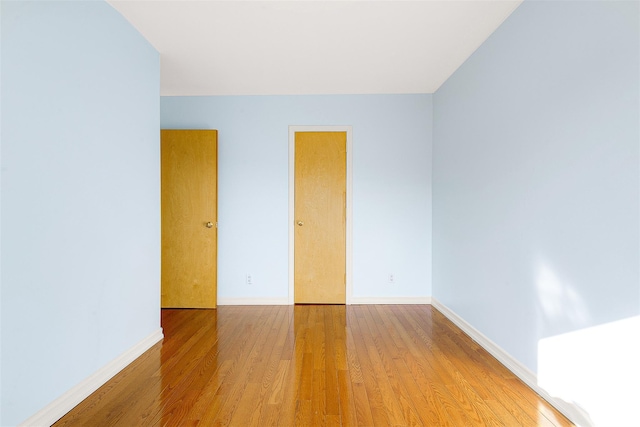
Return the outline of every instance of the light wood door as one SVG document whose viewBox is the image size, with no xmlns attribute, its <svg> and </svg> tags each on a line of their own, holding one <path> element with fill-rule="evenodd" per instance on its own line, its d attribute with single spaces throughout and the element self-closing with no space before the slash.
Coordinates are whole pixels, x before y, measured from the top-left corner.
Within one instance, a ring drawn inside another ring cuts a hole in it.
<svg viewBox="0 0 640 427">
<path fill-rule="evenodd" d="M 346 132 L 295 132 L 295 165 L 294 210 L 295 214 L 294 239 L 294 303 L 334 303 L 344 304 L 346 300 Z"/>
<path fill-rule="evenodd" d="M 217 302 L 217 130 L 161 130 L 161 247 L 161 307 L 188 308 L 216 308 Z"/>
</svg>

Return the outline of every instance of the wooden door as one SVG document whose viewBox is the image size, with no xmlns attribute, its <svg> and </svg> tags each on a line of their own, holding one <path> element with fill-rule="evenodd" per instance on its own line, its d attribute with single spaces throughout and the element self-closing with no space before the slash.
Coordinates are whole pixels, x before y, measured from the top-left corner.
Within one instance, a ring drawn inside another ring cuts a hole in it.
<svg viewBox="0 0 640 427">
<path fill-rule="evenodd" d="M 161 130 L 161 306 L 180 308 L 216 308 L 217 302 L 217 130 Z"/>
<path fill-rule="evenodd" d="M 346 132 L 295 132 L 294 210 L 295 214 L 294 239 L 294 303 L 335 303 L 344 304 L 346 300 Z"/>
</svg>

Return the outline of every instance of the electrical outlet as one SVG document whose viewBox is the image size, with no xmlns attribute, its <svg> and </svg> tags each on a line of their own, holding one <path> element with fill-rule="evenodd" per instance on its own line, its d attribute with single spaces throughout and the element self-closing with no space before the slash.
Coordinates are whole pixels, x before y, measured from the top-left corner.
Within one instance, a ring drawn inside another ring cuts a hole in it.
<svg viewBox="0 0 640 427">
<path fill-rule="evenodd" d="M 393 273 L 390 273 L 388 276 L 388 281 L 390 284 L 394 284 L 395 282 L 395 278 Z"/>
<path fill-rule="evenodd" d="M 246 273 L 246 285 L 251 285 L 253 284 L 252 275 L 248 273 Z"/>
</svg>

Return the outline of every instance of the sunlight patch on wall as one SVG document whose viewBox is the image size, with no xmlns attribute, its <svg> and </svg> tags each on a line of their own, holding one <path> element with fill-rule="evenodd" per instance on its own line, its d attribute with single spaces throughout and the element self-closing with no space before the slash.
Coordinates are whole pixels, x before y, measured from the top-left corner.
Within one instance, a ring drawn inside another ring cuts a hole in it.
<svg viewBox="0 0 640 427">
<path fill-rule="evenodd" d="M 540 340 L 538 344 L 538 384 L 550 394 L 571 404 L 579 411 L 583 411 L 585 425 L 589 425 L 589 417 L 594 426 L 640 426 L 640 413 L 637 408 L 640 397 L 640 333 L 640 315 L 630 318 L 551 337 Z"/>
<path fill-rule="evenodd" d="M 539 303 L 546 320 L 554 324 L 565 324 L 579 327 L 586 324 L 589 319 L 589 313 L 587 307 L 582 298 L 571 284 L 566 280 L 562 280 L 559 276 L 547 263 L 541 262 L 539 265 L 537 275 L 537 288 Z"/>
</svg>

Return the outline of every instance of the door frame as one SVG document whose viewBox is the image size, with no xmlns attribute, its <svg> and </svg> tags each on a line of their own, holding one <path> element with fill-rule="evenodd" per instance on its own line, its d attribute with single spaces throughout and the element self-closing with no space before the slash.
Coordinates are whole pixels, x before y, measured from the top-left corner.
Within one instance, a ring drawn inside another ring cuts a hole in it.
<svg viewBox="0 0 640 427">
<path fill-rule="evenodd" d="M 294 266 L 295 246 L 294 242 L 295 224 L 295 206 L 294 202 L 295 192 L 295 134 L 298 132 L 346 132 L 346 219 L 345 223 L 346 259 L 345 265 L 346 281 L 346 304 L 350 306 L 352 297 L 352 178 L 352 162 L 353 158 L 352 141 L 352 126 L 305 126 L 289 125 L 289 204 L 289 225 L 288 229 L 289 237 L 289 284 L 288 301 L 289 305 L 294 305 Z"/>
</svg>

